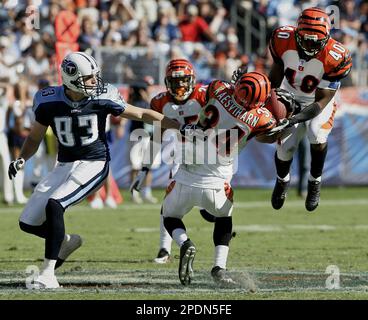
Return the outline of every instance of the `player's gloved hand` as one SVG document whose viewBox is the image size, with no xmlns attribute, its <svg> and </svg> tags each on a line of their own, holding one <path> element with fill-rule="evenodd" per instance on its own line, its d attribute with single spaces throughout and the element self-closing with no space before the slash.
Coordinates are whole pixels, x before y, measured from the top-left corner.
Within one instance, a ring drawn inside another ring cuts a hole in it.
<svg viewBox="0 0 368 320">
<path fill-rule="evenodd" d="M 190 137 L 194 136 L 200 138 L 200 139 L 204 139 L 205 137 L 204 128 L 197 124 L 183 124 L 182 126 L 181 124 L 179 131 L 182 136 Z"/>
<path fill-rule="evenodd" d="M 269 136 L 275 134 L 276 134 L 285 129 L 293 126 L 298 123 L 298 120 L 296 118 L 292 117 L 288 119 L 285 118 L 280 120 L 276 127 L 272 128 L 268 133 Z"/>
<path fill-rule="evenodd" d="M 248 71 L 248 66 L 243 66 L 239 67 L 234 71 L 232 75 L 232 80 L 231 78 L 230 83 L 234 85 L 239 78 L 240 76 Z"/>
<path fill-rule="evenodd" d="M 288 114 L 295 114 L 299 112 L 300 110 L 300 105 L 296 102 L 295 97 L 295 96 L 293 93 L 281 88 L 276 88 L 275 91 L 276 95 L 281 99 L 282 99 L 287 109 Z"/>
<path fill-rule="evenodd" d="M 149 171 L 149 168 L 144 166 L 136 176 L 132 182 L 130 186 L 130 191 L 132 194 L 134 189 L 135 190 L 139 192 L 144 181 Z"/>
<path fill-rule="evenodd" d="M 8 175 L 10 180 L 11 179 L 12 180 L 16 175 L 19 170 L 23 169 L 23 168 L 25 164 L 25 160 L 22 158 L 18 158 L 10 163 L 8 170 Z"/>
</svg>

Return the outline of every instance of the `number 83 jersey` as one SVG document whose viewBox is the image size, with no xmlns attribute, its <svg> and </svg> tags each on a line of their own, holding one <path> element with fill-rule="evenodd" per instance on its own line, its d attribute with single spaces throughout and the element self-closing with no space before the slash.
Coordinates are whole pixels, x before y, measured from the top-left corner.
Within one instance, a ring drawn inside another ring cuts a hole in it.
<svg viewBox="0 0 368 320">
<path fill-rule="evenodd" d="M 105 133 L 106 121 L 108 114 L 118 116 L 125 110 L 126 104 L 115 87 L 111 85 L 106 85 L 104 92 L 97 97 L 89 97 L 77 102 L 71 101 L 65 94 L 63 86 L 48 87 L 42 90 L 38 91 L 34 98 L 33 109 L 36 121 L 45 126 L 50 126 L 58 141 L 58 162 L 72 162 L 78 160 L 110 160 L 110 156 Z"/>
<path fill-rule="evenodd" d="M 292 26 L 287 26 L 276 29 L 272 34 L 269 46 L 271 54 L 275 63 L 283 64 L 284 70 L 284 78 L 280 87 L 294 93 L 297 101 L 305 106 L 315 101 L 315 92 L 316 88 L 335 90 L 339 88 L 341 79 L 347 76 L 352 66 L 352 60 L 349 52 L 343 45 L 330 37 L 324 48 L 315 56 L 311 58 L 304 55 L 298 48 L 295 36 L 296 28 Z"/>
</svg>

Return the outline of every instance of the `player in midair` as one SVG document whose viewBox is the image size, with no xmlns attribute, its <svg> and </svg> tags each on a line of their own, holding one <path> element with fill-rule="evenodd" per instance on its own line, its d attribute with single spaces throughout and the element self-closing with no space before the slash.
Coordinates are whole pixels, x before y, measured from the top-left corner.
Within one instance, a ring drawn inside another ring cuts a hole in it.
<svg viewBox="0 0 368 320">
<path fill-rule="evenodd" d="M 63 85 L 50 87 L 38 91 L 34 98 L 33 108 L 35 115 L 35 121 L 28 137 L 23 145 L 19 158 L 11 163 L 8 170 L 9 178 L 13 179 L 19 170 L 23 168 L 25 163 L 37 150 L 40 143 L 45 135 L 47 129 L 50 125 L 59 143 L 57 163 L 55 167 L 36 187 L 32 195 L 20 216 L 19 223 L 21 230 L 35 235 L 45 239 L 45 257 L 42 269 L 38 277 L 34 281 L 37 288 L 58 288 L 59 284 L 54 272 L 55 268 L 59 267 L 71 253 L 81 246 L 82 240 L 79 235 L 70 235 L 65 233 L 64 213 L 67 208 L 83 200 L 86 196 L 99 188 L 108 176 L 110 156 L 105 134 L 106 117 L 110 114 L 136 120 L 148 122 L 159 121 L 163 127 L 176 128 L 180 127 L 178 123 L 152 110 L 141 109 L 128 104 L 122 99 L 117 89 L 113 85 L 103 83 L 100 74 L 100 69 L 95 59 L 83 52 L 73 52 L 66 56 L 61 65 L 61 70 Z"/>
<path fill-rule="evenodd" d="M 275 154 L 277 177 L 271 200 L 273 208 L 278 210 L 283 206 L 290 182 L 290 168 L 294 154 L 302 137 L 307 134 L 311 147 L 311 167 L 308 182 L 308 192 L 305 202 L 305 206 L 308 211 L 314 211 L 319 204 L 322 172 L 327 152 L 327 138 L 332 129 L 336 107 L 334 100 L 335 94 L 339 88 L 341 79 L 347 76 L 352 66 L 352 60 L 348 50 L 342 44 L 331 38 L 330 33 L 331 25 L 329 17 L 321 8 L 310 8 L 304 10 L 299 16 L 296 27 L 287 26 L 276 29 L 272 35 L 269 46 L 274 62 L 269 77 L 273 88 L 282 88 L 294 94 L 296 102 L 301 106 L 301 112 L 287 120 L 281 121 L 280 129 L 288 130 L 288 135 L 277 144 L 277 150 Z"/>
<path fill-rule="evenodd" d="M 199 114 L 206 102 L 206 92 L 207 86 L 196 84 L 196 78 L 195 71 L 191 63 L 185 59 L 173 59 L 167 64 L 165 72 L 165 82 L 167 91 L 160 93 L 152 98 L 150 105 L 151 109 L 163 114 L 168 117 L 176 120 L 183 124 L 196 124 L 199 118 Z M 160 240 L 159 251 L 154 261 L 157 263 L 165 263 L 169 261 L 171 250 L 172 239 L 166 230 L 163 224 L 162 210 L 161 209 L 160 222 Z M 150 168 L 147 164 L 140 172 L 133 181 L 131 185 L 131 190 L 135 190 L 139 191 L 142 184 Z M 213 220 L 214 216 L 202 209 L 200 209 L 201 215 L 207 220 Z M 174 164 L 170 176 L 174 175 L 177 170 L 178 166 Z"/>
<path fill-rule="evenodd" d="M 165 227 L 180 248 L 179 277 L 182 284 L 186 285 L 190 283 L 193 275 L 193 262 L 196 252 L 196 248 L 194 244 L 188 237 L 182 218 L 195 206 L 205 209 L 216 217 L 214 226 L 213 239 L 215 249 L 214 262 L 211 274 L 214 280 L 221 283 L 232 283 L 233 279 L 226 273 L 226 266 L 232 232 L 233 191 L 230 184 L 234 169 L 234 158 L 237 152 L 241 150 L 251 138 L 268 131 L 275 126 L 276 122 L 271 113 L 263 106 L 270 97 L 271 89 L 269 80 L 265 75 L 255 72 L 241 74 L 233 87 L 229 82 L 216 80 L 209 85 L 206 95 L 206 105 L 200 113 L 199 125 L 209 132 L 213 132 L 204 141 L 203 163 L 186 163 L 180 164 L 179 168 L 168 188 L 162 207 Z M 208 150 L 213 151 L 223 159 L 216 158 L 215 161 L 205 158 Z"/>
</svg>

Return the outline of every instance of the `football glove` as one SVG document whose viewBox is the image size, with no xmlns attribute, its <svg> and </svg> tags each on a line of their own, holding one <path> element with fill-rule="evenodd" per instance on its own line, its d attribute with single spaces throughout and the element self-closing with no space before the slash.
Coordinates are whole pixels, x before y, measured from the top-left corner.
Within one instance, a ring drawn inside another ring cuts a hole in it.
<svg viewBox="0 0 368 320">
<path fill-rule="evenodd" d="M 130 186 L 130 191 L 132 194 L 134 190 L 138 191 L 138 193 L 141 189 L 141 187 L 149 171 L 149 168 L 144 166 L 136 176 L 132 182 Z"/>
<path fill-rule="evenodd" d="M 19 170 L 23 169 L 23 168 L 25 164 L 25 160 L 22 158 L 18 158 L 18 159 L 11 162 L 8 169 L 8 173 L 9 179 L 11 179 L 15 178 L 16 175 Z"/>
<path fill-rule="evenodd" d="M 248 66 L 242 66 L 240 67 L 239 67 L 233 72 L 232 77 L 230 81 L 231 84 L 234 85 L 235 85 L 236 81 L 238 80 L 240 76 L 248 71 Z"/>
<path fill-rule="evenodd" d="M 283 101 L 287 109 L 287 113 L 290 114 L 295 114 L 299 112 L 300 112 L 300 107 L 299 103 L 295 100 L 295 96 L 293 93 L 281 88 L 276 88 L 275 91 L 276 95 Z"/>
<path fill-rule="evenodd" d="M 298 120 L 294 118 L 296 117 L 292 117 L 288 119 L 285 118 L 280 120 L 277 126 L 268 131 L 268 134 L 266 135 L 270 136 L 276 134 L 285 129 L 293 126 L 298 123 Z"/>
<path fill-rule="evenodd" d="M 179 131 L 182 136 L 193 137 L 191 136 L 197 137 L 201 139 L 205 139 L 204 127 L 203 129 L 200 125 L 192 124 L 183 124 L 182 126 L 181 124 Z"/>
</svg>

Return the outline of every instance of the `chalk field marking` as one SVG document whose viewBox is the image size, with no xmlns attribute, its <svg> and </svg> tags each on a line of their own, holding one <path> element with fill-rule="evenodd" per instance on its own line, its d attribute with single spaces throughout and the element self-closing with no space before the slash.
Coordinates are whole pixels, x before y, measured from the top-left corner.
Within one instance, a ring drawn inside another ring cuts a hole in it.
<svg viewBox="0 0 368 320">
<path fill-rule="evenodd" d="M 363 206 L 368 205 L 368 199 L 362 198 L 357 199 L 337 200 L 321 200 L 320 206 L 356 206 L 358 205 Z M 267 208 L 271 209 L 271 205 L 270 201 L 251 201 L 247 202 L 243 201 L 239 201 L 234 203 L 235 208 L 249 209 L 256 208 Z M 160 210 L 162 204 L 130 204 L 125 204 L 119 205 L 117 212 L 120 210 L 137 210 L 138 207 L 141 211 L 148 210 Z M 285 203 L 285 208 L 304 208 L 304 201 L 300 200 L 290 200 Z M 22 207 L 13 208 L 11 207 L 0 208 L 0 213 L 21 213 Z M 85 211 L 83 212 L 90 211 L 90 207 L 85 205 L 76 205 L 68 210 L 78 212 Z"/>
</svg>

